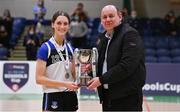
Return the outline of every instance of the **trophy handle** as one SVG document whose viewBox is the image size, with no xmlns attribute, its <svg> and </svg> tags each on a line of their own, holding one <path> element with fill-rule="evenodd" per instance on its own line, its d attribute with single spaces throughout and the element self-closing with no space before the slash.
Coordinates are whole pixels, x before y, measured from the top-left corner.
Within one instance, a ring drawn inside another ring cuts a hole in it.
<svg viewBox="0 0 180 112">
<path fill-rule="evenodd" d="M 94 47 L 92 50 L 92 71 L 93 77 L 96 77 L 96 67 L 98 59 L 98 52 L 97 48 Z"/>
<path fill-rule="evenodd" d="M 78 84 L 80 82 L 79 78 L 81 74 L 81 67 L 80 69 L 81 66 L 79 60 L 78 62 L 79 50 L 77 47 L 74 52 L 74 55 L 75 67 L 76 81 Z"/>
</svg>

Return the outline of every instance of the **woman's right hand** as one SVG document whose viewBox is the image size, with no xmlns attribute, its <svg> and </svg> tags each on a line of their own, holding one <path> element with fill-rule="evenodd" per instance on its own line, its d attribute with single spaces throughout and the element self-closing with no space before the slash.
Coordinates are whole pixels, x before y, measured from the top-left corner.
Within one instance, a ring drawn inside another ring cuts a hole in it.
<svg viewBox="0 0 180 112">
<path fill-rule="evenodd" d="M 65 85 L 65 87 L 71 90 L 76 91 L 77 91 L 78 87 L 79 88 L 78 84 L 77 84 L 74 82 L 66 82 Z"/>
</svg>

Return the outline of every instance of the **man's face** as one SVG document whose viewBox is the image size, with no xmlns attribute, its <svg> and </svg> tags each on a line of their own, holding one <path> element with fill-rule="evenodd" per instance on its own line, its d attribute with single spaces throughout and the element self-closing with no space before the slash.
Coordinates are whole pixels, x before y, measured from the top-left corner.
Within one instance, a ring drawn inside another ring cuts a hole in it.
<svg viewBox="0 0 180 112">
<path fill-rule="evenodd" d="M 120 15 L 118 15 L 117 9 L 113 6 L 106 6 L 102 9 L 101 16 L 101 22 L 104 28 L 108 31 L 112 31 L 114 28 L 115 27 L 118 25 L 122 18 L 122 16 Z"/>
</svg>

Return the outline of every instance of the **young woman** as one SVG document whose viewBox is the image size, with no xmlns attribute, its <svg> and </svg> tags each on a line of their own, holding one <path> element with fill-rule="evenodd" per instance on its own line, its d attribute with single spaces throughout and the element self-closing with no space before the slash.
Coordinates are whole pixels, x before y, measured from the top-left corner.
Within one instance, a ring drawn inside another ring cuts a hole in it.
<svg viewBox="0 0 180 112">
<path fill-rule="evenodd" d="M 42 85 L 44 93 L 43 98 L 43 108 L 42 106 L 43 111 L 76 111 L 78 108 L 78 103 L 76 91 L 78 89 L 78 85 L 75 82 L 75 78 L 74 69 L 72 61 L 72 58 L 73 50 L 70 44 L 66 42 L 66 33 L 68 32 L 70 23 L 70 19 L 67 13 L 60 11 L 56 11 L 52 18 L 52 26 L 54 33 L 53 35 L 47 42 L 43 43 L 39 50 L 37 55 L 36 74 L 36 81 L 37 83 Z"/>
<path fill-rule="evenodd" d="M 24 41 L 23 44 L 26 48 L 26 54 L 27 60 L 36 60 L 37 50 L 40 44 L 40 42 L 38 38 L 38 36 L 35 32 L 35 28 L 36 29 L 34 25 L 32 26 L 30 26 L 27 33 L 24 37 Z"/>
</svg>

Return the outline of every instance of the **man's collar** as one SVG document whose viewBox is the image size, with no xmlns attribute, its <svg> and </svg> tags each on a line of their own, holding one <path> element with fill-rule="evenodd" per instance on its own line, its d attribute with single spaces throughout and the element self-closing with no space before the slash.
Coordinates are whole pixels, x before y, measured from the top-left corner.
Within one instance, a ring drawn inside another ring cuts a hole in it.
<svg viewBox="0 0 180 112">
<path fill-rule="evenodd" d="M 111 33 L 107 32 L 105 33 L 105 37 L 109 39 L 112 39 L 114 33 L 114 29 Z"/>
</svg>

